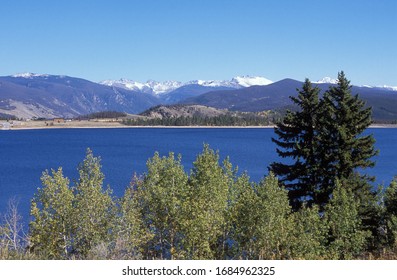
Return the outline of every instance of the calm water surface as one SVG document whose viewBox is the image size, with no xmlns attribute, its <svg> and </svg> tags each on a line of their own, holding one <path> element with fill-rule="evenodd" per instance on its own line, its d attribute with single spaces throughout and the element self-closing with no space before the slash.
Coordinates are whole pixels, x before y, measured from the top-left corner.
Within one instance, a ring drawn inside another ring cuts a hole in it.
<svg viewBox="0 0 397 280">
<path fill-rule="evenodd" d="M 253 181 L 259 181 L 267 172 L 267 166 L 273 161 L 278 160 L 275 150 L 275 145 L 270 141 L 274 134 L 273 129 L 243 128 L 124 128 L 122 129 L 63 129 L 0 131 L 0 212 L 4 212 L 7 201 L 11 196 L 20 199 L 20 210 L 24 217 L 28 217 L 30 200 L 40 184 L 40 176 L 45 169 L 56 169 L 62 165 L 65 175 L 72 180 L 77 178 L 77 166 L 83 160 L 87 147 L 91 148 L 96 156 L 100 156 L 102 160 L 103 171 L 105 175 L 105 184 L 109 184 L 117 196 L 121 196 L 128 185 L 134 173 L 140 174 L 146 171 L 146 161 L 157 151 L 162 155 L 166 155 L 171 151 L 182 154 L 182 161 L 187 172 L 196 156 L 202 151 L 203 143 L 209 143 L 211 148 L 219 150 L 222 159 L 229 155 L 232 163 L 238 166 L 240 171 L 247 171 Z M 377 166 L 367 172 L 377 176 L 377 183 L 389 184 L 394 175 L 397 175 L 397 129 L 369 129 L 367 133 L 373 133 L 377 141 L 375 146 L 380 150 L 380 154 L 375 158 Z"/>
</svg>

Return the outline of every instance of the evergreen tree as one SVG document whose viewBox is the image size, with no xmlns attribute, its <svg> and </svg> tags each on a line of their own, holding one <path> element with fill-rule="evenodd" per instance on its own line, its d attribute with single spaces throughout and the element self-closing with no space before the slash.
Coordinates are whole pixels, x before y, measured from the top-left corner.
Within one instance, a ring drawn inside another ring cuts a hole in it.
<svg viewBox="0 0 397 280">
<path fill-rule="evenodd" d="M 374 166 L 375 163 L 370 159 L 378 153 L 374 146 L 375 140 L 372 134 L 365 135 L 364 133 L 371 123 L 371 108 L 365 108 L 365 102 L 360 99 L 358 95 L 352 95 L 352 88 L 343 71 L 338 74 L 338 84 L 330 87 L 325 93 L 321 105 L 321 117 L 319 120 L 319 136 L 321 145 L 319 146 L 320 162 L 320 169 L 323 171 L 325 178 L 323 187 L 319 190 L 317 202 L 320 206 L 327 205 L 337 180 L 345 187 L 350 188 L 356 198 L 359 202 L 359 215 L 365 229 L 371 230 L 374 236 L 378 235 L 379 220 L 379 216 L 377 204 L 377 195 L 370 183 L 375 179 L 367 175 L 363 175 L 359 173 L 359 169 L 363 169 Z"/>
<path fill-rule="evenodd" d="M 322 159 L 322 164 L 327 166 L 327 174 L 329 174 L 329 184 L 334 185 L 336 180 L 342 181 L 346 180 L 355 181 L 351 186 L 354 191 L 363 187 L 363 183 L 369 179 L 374 179 L 367 176 L 358 175 L 357 168 L 361 168 L 374 167 L 374 162 L 370 159 L 378 153 L 374 147 L 375 140 L 372 135 L 363 135 L 364 131 L 368 128 L 371 123 L 371 108 L 365 108 L 365 102 L 360 99 L 358 95 L 352 95 L 352 87 L 342 71 L 338 75 L 338 84 L 332 87 L 325 93 L 321 104 L 322 110 L 321 124 L 319 133 L 321 137 L 321 152 L 325 155 Z M 325 203 L 329 196 L 332 191 L 331 189 L 328 194 L 323 197 Z M 364 178 L 364 181 L 359 180 Z"/>
<path fill-rule="evenodd" d="M 293 102 L 300 107 L 298 112 L 288 112 L 283 122 L 279 123 L 275 129 L 278 139 L 272 139 L 278 146 L 277 152 L 281 157 L 293 159 L 291 164 L 277 163 L 272 163 L 270 168 L 281 180 L 289 191 L 290 203 L 296 211 L 304 200 L 309 206 L 314 203 L 320 206 L 321 211 L 329 201 L 337 179 L 345 186 L 349 186 L 361 202 L 360 213 L 363 218 L 368 220 L 367 225 L 374 227 L 374 214 L 375 193 L 371 191 L 370 177 L 358 173 L 359 168 L 373 167 L 374 163 L 371 159 L 377 152 L 374 147 L 375 140 L 372 135 L 362 135 L 371 123 L 371 108 L 365 108 L 365 103 L 356 95 L 352 96 L 350 83 L 342 71 L 338 75 L 338 85 L 330 87 L 319 103 L 318 96 L 318 89 L 311 87 L 310 82 L 306 80 L 297 98 L 292 98 Z"/>
<path fill-rule="evenodd" d="M 293 161 L 291 163 L 273 162 L 270 166 L 271 171 L 280 178 L 280 182 L 284 184 L 289 193 L 290 203 L 296 211 L 304 201 L 310 206 L 315 198 L 315 192 L 322 183 L 321 181 L 323 177 L 318 166 L 319 157 L 318 150 L 319 143 L 317 135 L 318 128 L 319 94 L 319 89 L 313 86 L 307 78 L 297 97 L 290 97 L 294 104 L 300 108 L 297 112 L 288 111 L 283 121 L 278 123 L 274 130 L 279 139 L 271 138 L 278 146 L 277 151 L 278 155 L 283 158 L 289 158 Z"/>
<path fill-rule="evenodd" d="M 386 210 L 387 213 L 391 215 L 397 215 L 397 177 L 395 177 L 392 181 L 387 189 L 386 188 L 384 202 Z"/>
</svg>

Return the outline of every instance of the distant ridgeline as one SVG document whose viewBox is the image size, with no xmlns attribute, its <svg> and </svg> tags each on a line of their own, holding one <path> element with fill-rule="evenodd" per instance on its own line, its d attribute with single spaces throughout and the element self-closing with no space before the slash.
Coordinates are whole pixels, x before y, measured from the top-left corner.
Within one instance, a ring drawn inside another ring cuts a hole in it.
<svg viewBox="0 0 397 280">
<path fill-rule="evenodd" d="M 19 119 L 50 119 L 58 117 L 69 118 L 75 118 L 81 115 L 88 115 L 94 112 L 115 111 L 130 114 L 138 114 L 160 104 L 172 105 L 183 104 L 207 106 L 222 110 L 228 110 L 232 112 L 250 112 L 254 113 L 271 111 L 284 112 L 293 105 L 290 96 L 297 97 L 296 89 L 302 87 L 302 81 L 287 79 L 274 82 L 258 78 L 235 79 L 231 81 L 219 83 L 212 81 L 197 81 L 185 84 L 176 82 L 139 84 L 125 81 L 108 81 L 101 83 L 96 83 L 75 77 L 52 75 L 28 74 L 0 77 L 0 118 L 9 119 L 8 115 L 15 116 Z M 352 86 L 352 94 L 359 94 L 360 98 L 366 102 L 366 106 L 371 107 L 373 121 L 379 123 L 395 123 L 397 119 L 397 87 L 382 87 Z M 326 80 L 316 84 L 323 94 L 335 82 L 331 80 Z"/>
<path fill-rule="evenodd" d="M 123 124 L 134 126 L 264 126 L 273 124 L 271 123 L 268 118 L 259 116 L 251 115 L 240 117 L 229 115 L 222 115 L 224 116 L 206 117 L 197 116 L 189 117 L 184 117 L 184 116 L 173 118 L 166 118 L 162 119 L 158 118 L 152 119 L 128 119 L 123 121 Z"/>
</svg>

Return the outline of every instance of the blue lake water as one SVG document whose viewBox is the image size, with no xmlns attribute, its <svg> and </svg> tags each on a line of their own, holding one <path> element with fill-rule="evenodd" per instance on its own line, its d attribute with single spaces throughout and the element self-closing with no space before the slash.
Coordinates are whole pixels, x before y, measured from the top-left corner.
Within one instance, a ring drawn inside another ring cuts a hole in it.
<svg viewBox="0 0 397 280">
<path fill-rule="evenodd" d="M 214 149 L 219 150 L 222 159 L 229 155 L 232 163 L 238 166 L 240 171 L 246 170 L 253 181 L 259 181 L 267 172 L 267 168 L 270 163 L 278 159 L 275 150 L 276 146 L 270 141 L 274 134 L 273 129 L 249 128 L 124 128 L 120 129 L 58 129 L 36 130 L 0 131 L 0 213 L 4 213 L 8 199 L 15 196 L 20 202 L 20 211 L 26 221 L 28 216 L 30 201 L 37 188 L 41 187 L 40 176 L 45 169 L 56 169 L 62 165 L 65 175 L 72 180 L 77 178 L 77 166 L 83 160 L 88 147 L 92 149 L 95 156 L 101 156 L 103 169 L 105 176 L 105 185 L 109 184 L 116 196 L 121 196 L 128 185 L 134 173 L 141 174 L 146 171 L 146 161 L 157 151 L 162 155 L 166 155 L 171 151 L 182 154 L 182 161 L 186 170 L 189 171 L 192 163 L 198 154 L 202 151 L 203 143 L 208 143 Z M 377 142 L 376 146 L 380 151 L 379 155 L 375 157 L 376 167 L 366 171 L 371 175 L 376 175 L 376 183 L 388 185 L 397 172 L 397 129 L 382 129 L 369 129 L 367 133 L 373 133 Z"/>
</svg>

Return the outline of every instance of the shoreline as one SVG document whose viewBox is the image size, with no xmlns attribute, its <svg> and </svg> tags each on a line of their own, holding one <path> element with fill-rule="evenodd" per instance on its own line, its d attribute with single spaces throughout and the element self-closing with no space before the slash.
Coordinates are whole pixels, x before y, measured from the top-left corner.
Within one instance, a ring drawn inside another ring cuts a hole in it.
<svg viewBox="0 0 397 280">
<path fill-rule="evenodd" d="M 243 129 L 271 129 L 275 127 L 275 125 L 259 126 L 160 126 L 134 126 L 124 125 L 117 122 L 94 122 L 91 121 L 87 122 L 76 122 L 57 124 L 51 125 L 49 126 L 44 123 L 38 122 L 22 122 L 7 126 L 8 127 L 0 127 L 0 131 L 15 130 L 33 130 L 56 129 L 113 129 L 117 128 L 121 129 L 138 128 L 142 129 L 146 128 L 179 129 L 177 128 L 184 129 L 236 129 L 234 128 Z M 374 124 L 369 126 L 369 128 L 397 128 L 397 124 Z"/>
<path fill-rule="evenodd" d="M 10 131 L 33 130 L 40 130 L 63 129 L 132 129 L 136 128 L 141 129 L 151 129 L 155 128 L 162 129 L 272 129 L 276 126 L 92 126 L 82 127 L 76 126 L 62 127 L 19 127 L 5 128 L 0 128 L 0 131 Z M 372 125 L 368 128 L 381 129 L 397 129 L 396 125 L 391 126 L 389 125 Z"/>
<path fill-rule="evenodd" d="M 179 129 L 177 128 L 185 129 L 189 128 L 196 129 L 216 128 L 229 129 L 237 128 L 244 129 L 242 128 L 268 129 L 274 128 L 274 126 L 133 126 L 122 125 L 118 126 L 63 126 L 41 127 L 36 126 L 28 127 L 18 127 L 4 128 L 0 128 L 0 130 L 6 131 L 27 130 L 34 130 L 67 129 L 121 129 L 138 128 L 142 129 L 147 128 L 155 128 L 168 129 L 166 128 Z"/>
<path fill-rule="evenodd" d="M 372 124 L 374 125 L 370 125 L 369 128 L 397 128 L 397 124 Z"/>
</svg>

